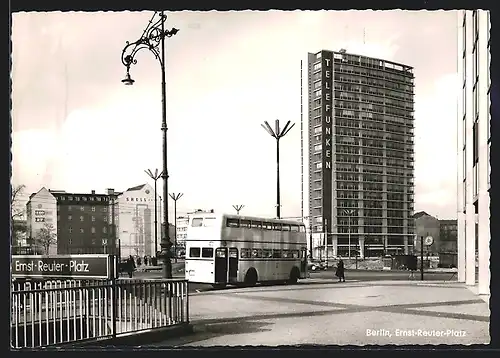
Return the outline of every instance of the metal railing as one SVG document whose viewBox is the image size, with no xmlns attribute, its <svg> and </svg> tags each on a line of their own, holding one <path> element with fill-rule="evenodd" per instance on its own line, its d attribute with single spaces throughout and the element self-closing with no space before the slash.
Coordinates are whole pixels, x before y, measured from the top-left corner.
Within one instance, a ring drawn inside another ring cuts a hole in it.
<svg viewBox="0 0 500 358">
<path fill-rule="evenodd" d="M 32 348 L 59 345 L 67 343 L 104 339 L 145 330 L 150 330 L 189 322 L 189 300 L 187 280 L 132 280 L 96 281 L 66 280 L 68 281 L 57 281 L 12 283 L 11 343 L 14 348 Z"/>
</svg>

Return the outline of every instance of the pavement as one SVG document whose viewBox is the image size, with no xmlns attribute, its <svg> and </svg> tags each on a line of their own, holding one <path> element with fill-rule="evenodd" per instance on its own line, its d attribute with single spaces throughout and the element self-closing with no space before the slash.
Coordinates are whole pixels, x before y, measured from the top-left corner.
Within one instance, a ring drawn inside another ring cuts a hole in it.
<svg viewBox="0 0 500 358">
<path fill-rule="evenodd" d="M 277 346 L 282 345 L 386 345 L 458 344 L 464 345 L 489 343 L 489 306 L 461 283 L 446 281 L 397 281 L 391 280 L 363 281 L 347 276 L 347 282 L 341 283 L 320 277 L 302 280 L 296 285 L 265 286 L 197 292 L 190 295 L 190 317 L 194 333 L 183 337 L 171 338 L 159 343 L 142 347 L 228 346 L 251 345 Z"/>
<path fill-rule="evenodd" d="M 414 272 L 403 270 L 376 270 L 350 269 L 345 271 L 345 277 L 358 280 L 365 281 L 394 280 L 400 280 L 404 281 L 411 280 L 420 280 L 421 276 L 419 271 L 414 271 Z M 457 275 L 456 270 L 448 269 L 426 269 L 424 272 L 424 280 L 429 281 L 457 281 Z M 310 278 L 335 278 L 335 270 L 326 270 L 324 271 L 320 271 L 310 272 Z"/>
<path fill-rule="evenodd" d="M 408 281 L 409 280 L 420 280 L 420 272 L 415 272 L 412 279 L 410 276 L 410 272 L 405 271 L 358 270 L 346 270 L 345 275 L 348 280 L 367 281 L 394 280 Z M 438 272 L 430 272 L 426 271 L 423 278 L 427 281 L 456 281 L 458 276 L 449 270 L 441 270 Z M 209 284 L 204 284 L 189 282 L 188 288 L 189 294 L 210 291 L 221 290 L 219 289 L 215 289 Z M 133 279 L 158 279 L 162 277 L 161 271 L 152 271 L 148 272 L 135 272 Z M 320 271 L 310 272 L 310 278 L 317 279 L 319 278 L 331 280 L 334 276 L 334 270 L 329 270 L 327 271 Z M 183 278 L 185 277 L 183 272 L 174 272 L 174 278 Z M 127 279 L 124 275 L 123 278 Z"/>
</svg>

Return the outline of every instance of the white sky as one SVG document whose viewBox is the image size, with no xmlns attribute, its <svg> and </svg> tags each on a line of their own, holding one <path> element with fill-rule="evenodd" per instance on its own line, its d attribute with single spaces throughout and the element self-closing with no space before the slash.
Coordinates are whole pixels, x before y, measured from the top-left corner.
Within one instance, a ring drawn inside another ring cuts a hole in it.
<svg viewBox="0 0 500 358">
<path fill-rule="evenodd" d="M 281 143 L 281 186 L 282 216 L 300 216 L 300 59 L 306 61 L 307 52 L 346 48 L 347 52 L 381 58 L 413 66 L 415 75 L 416 197 L 415 211 L 423 210 L 440 218 L 456 218 L 456 168 L 457 68 L 456 64 L 457 24 L 456 11 L 346 11 L 190 12 L 170 12 L 166 27 L 181 29 L 176 36 L 167 40 L 167 102 L 169 190 L 186 194 L 178 203 L 178 213 L 202 207 L 233 213 L 232 204 L 245 204 L 242 214 L 273 216 L 275 212 L 275 142 L 260 126 L 263 121 L 290 120 L 297 124 Z M 137 57 L 139 63 L 131 68 L 134 86 L 123 86 L 121 82 L 126 71 L 119 58 L 126 41 L 136 41 L 151 17 L 152 12 L 90 13 L 14 13 L 12 38 L 13 46 L 13 183 L 27 185 L 25 197 L 43 187 L 76 192 L 103 191 L 108 187 L 119 191 L 149 181 L 143 169 L 161 168 L 161 101 L 160 68 L 152 54 L 145 51 Z M 305 176 L 305 216 L 307 212 L 307 170 Z"/>
</svg>

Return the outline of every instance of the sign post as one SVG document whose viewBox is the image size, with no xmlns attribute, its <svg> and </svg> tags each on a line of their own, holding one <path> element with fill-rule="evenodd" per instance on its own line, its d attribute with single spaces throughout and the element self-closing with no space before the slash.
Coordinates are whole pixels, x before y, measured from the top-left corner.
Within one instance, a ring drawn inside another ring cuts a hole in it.
<svg viewBox="0 0 500 358">
<path fill-rule="evenodd" d="M 108 255 L 97 254 L 95 255 L 13 255 L 11 262 L 11 269 L 13 278 L 57 278 L 66 279 L 70 278 L 81 279 L 111 279 L 116 277 L 116 265 L 113 255 Z"/>
<path fill-rule="evenodd" d="M 431 236 L 427 236 L 426 235 L 425 240 L 423 236 L 421 236 L 420 254 L 421 258 L 421 263 L 420 267 L 421 275 L 421 281 L 425 280 L 424 279 L 424 242 L 426 246 L 429 246 L 433 244 L 433 237 Z"/>
</svg>

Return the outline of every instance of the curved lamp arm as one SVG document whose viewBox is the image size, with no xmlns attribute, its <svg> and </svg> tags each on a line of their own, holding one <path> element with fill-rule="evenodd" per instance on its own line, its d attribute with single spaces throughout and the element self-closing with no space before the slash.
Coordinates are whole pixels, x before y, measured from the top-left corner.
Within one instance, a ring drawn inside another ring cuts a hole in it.
<svg viewBox="0 0 500 358">
<path fill-rule="evenodd" d="M 163 30 L 167 17 L 163 12 L 159 13 L 159 19 L 153 22 L 158 12 L 155 12 L 148 24 L 141 37 L 137 41 L 130 43 L 128 40 L 122 52 L 121 59 L 122 63 L 127 69 L 127 77 L 121 81 L 127 84 L 133 84 L 134 80 L 131 79 L 129 74 L 130 66 L 137 63 L 136 55 L 140 50 L 147 49 L 152 52 L 162 68 L 164 65 L 161 59 L 159 47 L 162 40 L 166 37 L 171 37 L 178 33 L 179 29 L 173 28 L 170 30 Z"/>
</svg>

